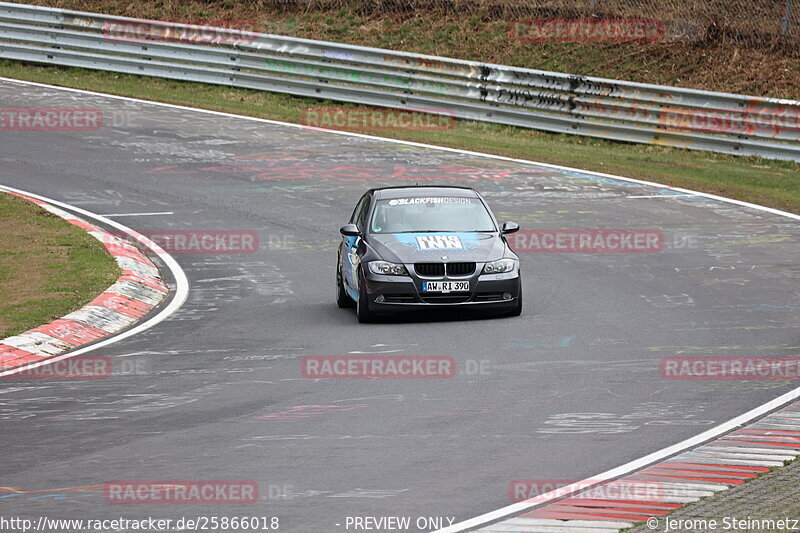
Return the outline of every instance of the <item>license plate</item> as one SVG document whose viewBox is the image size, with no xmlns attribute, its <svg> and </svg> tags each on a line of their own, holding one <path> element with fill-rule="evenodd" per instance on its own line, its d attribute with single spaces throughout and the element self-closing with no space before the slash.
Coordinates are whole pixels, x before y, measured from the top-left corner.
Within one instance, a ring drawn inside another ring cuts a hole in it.
<svg viewBox="0 0 800 533">
<path fill-rule="evenodd" d="M 456 292 L 469 292 L 470 288 L 469 281 L 429 281 L 425 282 L 422 282 L 422 292 L 439 292 L 443 293 Z"/>
</svg>

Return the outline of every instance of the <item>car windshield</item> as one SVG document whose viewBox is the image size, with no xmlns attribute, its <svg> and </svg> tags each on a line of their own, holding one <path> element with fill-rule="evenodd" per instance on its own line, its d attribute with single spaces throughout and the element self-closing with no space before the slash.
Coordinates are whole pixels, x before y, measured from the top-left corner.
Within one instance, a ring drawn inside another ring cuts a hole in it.
<svg viewBox="0 0 800 533">
<path fill-rule="evenodd" d="M 378 201 L 370 225 L 371 233 L 447 232 L 491 232 L 496 231 L 495 225 L 486 207 L 479 198 L 471 197 L 412 197 Z"/>
</svg>

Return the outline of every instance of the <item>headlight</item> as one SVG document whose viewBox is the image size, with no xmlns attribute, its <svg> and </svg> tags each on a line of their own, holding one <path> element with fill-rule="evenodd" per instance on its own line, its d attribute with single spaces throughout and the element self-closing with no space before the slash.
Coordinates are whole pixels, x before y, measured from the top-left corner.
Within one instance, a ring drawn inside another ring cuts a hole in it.
<svg viewBox="0 0 800 533">
<path fill-rule="evenodd" d="M 373 261 L 369 263 L 369 269 L 372 273 L 380 275 L 407 275 L 407 271 L 404 265 L 381 261 Z"/>
<path fill-rule="evenodd" d="M 486 263 L 483 269 L 483 274 L 495 274 L 509 272 L 513 271 L 515 266 L 515 260 L 508 258 Z"/>
</svg>

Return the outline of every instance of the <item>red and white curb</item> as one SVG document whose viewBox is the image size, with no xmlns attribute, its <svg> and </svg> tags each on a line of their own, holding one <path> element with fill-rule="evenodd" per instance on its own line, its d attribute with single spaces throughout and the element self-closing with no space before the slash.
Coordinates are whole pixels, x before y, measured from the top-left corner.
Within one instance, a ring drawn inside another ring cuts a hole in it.
<svg viewBox="0 0 800 533">
<path fill-rule="evenodd" d="M 117 281 L 100 295 L 82 308 L 54 321 L 17 335 L 0 340 L 0 372 L 46 360 L 78 347 L 110 336 L 134 325 L 164 300 L 169 293 L 169 289 L 162 279 L 158 269 L 139 249 L 125 240 L 49 203 L 17 192 L 7 192 L 33 202 L 47 211 L 83 229 L 103 243 L 107 250 L 115 259 L 122 271 Z"/>
<path fill-rule="evenodd" d="M 586 533 L 606 533 L 617 532 L 653 517 L 661 517 L 692 502 L 743 483 L 800 456 L 800 401 L 742 428 L 702 445 L 623 477 L 540 507 L 512 518 L 482 528 L 477 531 L 488 533 L 544 533 L 563 532 Z M 618 499 L 602 495 L 636 493 L 636 495 Z"/>
</svg>

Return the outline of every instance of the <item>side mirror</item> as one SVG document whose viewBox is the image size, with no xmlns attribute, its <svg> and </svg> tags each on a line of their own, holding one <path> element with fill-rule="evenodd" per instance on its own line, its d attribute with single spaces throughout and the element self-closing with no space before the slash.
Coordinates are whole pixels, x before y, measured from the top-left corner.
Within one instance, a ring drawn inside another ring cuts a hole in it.
<svg viewBox="0 0 800 533">
<path fill-rule="evenodd" d="M 505 235 L 517 232 L 520 228 L 518 224 L 514 222 L 509 221 L 504 223 L 501 230 L 501 234 Z"/>
<path fill-rule="evenodd" d="M 346 224 L 340 228 L 340 233 L 344 236 L 359 236 L 361 232 L 359 231 L 358 227 L 354 224 Z"/>
</svg>

